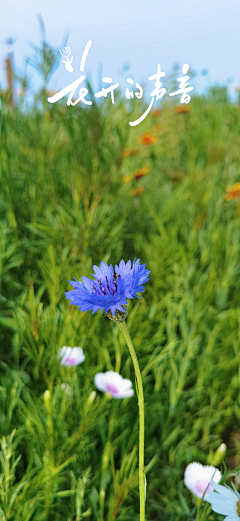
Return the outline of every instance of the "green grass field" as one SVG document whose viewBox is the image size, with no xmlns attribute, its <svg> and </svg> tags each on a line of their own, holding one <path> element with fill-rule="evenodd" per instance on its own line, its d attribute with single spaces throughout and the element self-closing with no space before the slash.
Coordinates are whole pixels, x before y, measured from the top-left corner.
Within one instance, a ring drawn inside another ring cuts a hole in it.
<svg viewBox="0 0 240 521">
<path fill-rule="evenodd" d="M 0 381 L 0 430 L 1 442 L 0 519 L 4 521 L 114 521 L 137 521 L 139 514 L 138 469 L 138 412 L 137 393 L 130 399 L 114 400 L 96 390 L 93 379 L 96 373 L 114 370 L 134 382 L 134 371 L 127 347 L 118 327 L 101 313 L 81 312 L 65 299 L 64 292 L 72 289 L 67 281 L 92 274 L 92 266 L 103 260 L 114 265 L 122 260 L 138 258 L 152 271 L 141 298 L 130 301 L 127 321 L 142 372 L 145 401 L 145 457 L 147 484 L 146 521 L 192 520 L 196 515 L 196 502 L 183 481 L 185 466 L 193 461 L 217 465 L 224 473 L 224 465 L 214 454 L 223 441 L 227 446 L 225 465 L 234 474 L 238 472 L 240 443 L 240 300 L 240 199 L 225 201 L 226 189 L 240 180 L 240 110 L 227 100 L 226 89 L 214 88 L 204 97 L 194 97 L 184 113 L 176 108 L 176 100 L 164 105 L 160 114 L 152 111 L 140 126 L 130 128 L 128 122 L 139 117 L 145 108 L 138 99 L 129 114 L 129 104 L 119 97 L 113 105 L 107 100 L 86 110 L 61 103 L 49 106 L 45 99 L 26 110 L 20 102 L 11 112 L 5 98 L 1 98 L 0 129 L 0 333 L 1 344 Z M 55 355 L 62 346 L 81 346 L 86 357 L 83 364 L 70 368 L 61 366 Z M 74 393 L 71 399 L 61 387 L 62 382 L 69 385 Z M 149 131 L 153 144 L 145 144 L 140 137 Z M 148 175 L 135 174 L 143 166 Z M 211 520 L 223 519 L 212 512 Z"/>
</svg>

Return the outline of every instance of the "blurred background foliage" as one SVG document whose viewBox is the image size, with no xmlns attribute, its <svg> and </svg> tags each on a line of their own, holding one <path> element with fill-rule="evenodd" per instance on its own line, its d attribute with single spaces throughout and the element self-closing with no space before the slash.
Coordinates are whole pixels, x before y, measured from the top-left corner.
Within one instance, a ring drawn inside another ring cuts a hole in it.
<svg viewBox="0 0 240 521">
<path fill-rule="evenodd" d="M 66 301 L 63 292 L 69 290 L 68 280 L 90 275 L 93 266 L 103 260 L 114 265 L 122 259 L 140 258 L 152 272 L 141 299 L 130 302 L 127 322 L 138 357 L 143 377 L 146 423 L 147 520 L 185 520 L 195 518 L 196 502 L 183 484 L 184 469 L 192 460 L 207 464 L 216 463 L 213 455 L 223 441 L 227 444 L 226 468 L 235 469 L 239 465 L 240 375 L 239 335 L 240 331 L 240 244 L 239 240 L 240 200 L 225 201 L 226 189 L 240 180 L 240 107 L 230 104 L 226 87 L 212 87 L 205 96 L 194 96 L 189 105 L 176 105 L 176 100 L 164 101 L 160 110 L 157 105 L 140 126 L 129 126 L 147 107 L 139 100 L 126 100 L 118 94 L 113 106 L 109 98 L 97 105 L 88 86 L 94 104 L 90 107 L 67 107 L 64 101 L 51 105 L 46 102 L 47 70 L 44 87 L 32 106 L 27 106 L 23 95 L 11 110 L 7 95 L 1 94 L 0 133 L 0 404 L 1 465 L 0 492 L 0 519 L 10 521 L 79 521 L 86 518 L 92 521 L 132 520 L 138 516 L 138 412 L 137 397 L 116 401 L 94 392 L 93 376 L 100 371 L 114 370 L 134 382 L 134 372 L 127 349 L 116 325 L 100 314 L 82 313 Z M 63 368 L 56 359 L 57 350 L 65 345 L 81 346 L 86 356 L 85 362 L 76 368 Z M 70 385 L 74 396 L 68 396 L 61 383 Z"/>
</svg>

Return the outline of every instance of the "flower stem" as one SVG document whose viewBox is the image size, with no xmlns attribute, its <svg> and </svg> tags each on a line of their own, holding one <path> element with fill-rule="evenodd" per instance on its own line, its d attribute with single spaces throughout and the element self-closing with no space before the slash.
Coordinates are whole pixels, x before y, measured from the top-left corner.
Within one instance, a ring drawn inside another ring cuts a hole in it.
<svg viewBox="0 0 240 521">
<path fill-rule="evenodd" d="M 145 521 L 145 486 L 146 480 L 144 470 L 144 401 L 143 388 L 141 374 L 136 353 L 129 334 L 127 326 L 125 322 L 118 322 L 120 330 L 121 330 L 128 346 L 134 367 L 137 381 L 138 394 L 139 416 L 139 482 L 140 504 L 140 521 Z"/>
</svg>

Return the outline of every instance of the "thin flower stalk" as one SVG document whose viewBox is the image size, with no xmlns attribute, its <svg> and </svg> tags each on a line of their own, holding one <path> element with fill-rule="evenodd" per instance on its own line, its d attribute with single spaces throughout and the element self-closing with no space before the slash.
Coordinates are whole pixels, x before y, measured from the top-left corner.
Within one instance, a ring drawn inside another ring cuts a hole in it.
<svg viewBox="0 0 240 521">
<path fill-rule="evenodd" d="M 134 367 L 137 383 L 138 402 L 139 408 L 139 482 L 140 504 L 140 521 L 145 521 L 145 498 L 146 494 L 145 489 L 146 485 L 146 481 L 144 469 L 144 401 L 143 388 L 141 374 L 136 354 L 126 323 L 123 321 L 118 323 L 121 331 L 126 341 L 132 360 Z"/>
</svg>

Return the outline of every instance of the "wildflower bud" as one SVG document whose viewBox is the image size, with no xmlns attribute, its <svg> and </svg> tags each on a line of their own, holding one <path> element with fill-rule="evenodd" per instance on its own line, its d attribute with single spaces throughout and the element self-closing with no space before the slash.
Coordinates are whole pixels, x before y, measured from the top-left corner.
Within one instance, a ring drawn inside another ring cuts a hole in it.
<svg viewBox="0 0 240 521">
<path fill-rule="evenodd" d="M 49 390 L 46 390 L 43 395 L 44 404 L 47 411 L 49 412 L 50 410 L 50 394 Z"/>
<path fill-rule="evenodd" d="M 128 315 L 128 306 L 127 304 L 123 304 L 122 307 L 125 311 L 126 312 L 122 312 L 118 310 L 117 309 L 114 316 L 112 315 L 111 310 L 108 311 L 106 315 L 109 319 L 114 321 L 115 322 L 120 322 L 125 321 Z"/>
<path fill-rule="evenodd" d="M 104 489 L 101 489 L 100 492 L 99 496 L 101 500 L 102 498 L 102 501 L 105 497 L 105 493 Z"/>
<path fill-rule="evenodd" d="M 26 427 L 33 435 L 34 433 L 35 432 L 33 427 L 29 419 L 27 418 L 25 422 Z"/>
<path fill-rule="evenodd" d="M 227 447 L 225 443 L 222 443 L 218 448 L 215 453 L 213 457 L 212 464 L 214 465 L 218 465 L 220 463 L 224 456 L 226 452 Z"/>
<path fill-rule="evenodd" d="M 61 389 L 66 392 L 66 393 L 70 399 L 73 398 L 73 392 L 71 388 L 68 384 L 62 383 L 61 385 Z"/>
<path fill-rule="evenodd" d="M 11 399 L 13 400 L 16 396 L 16 384 L 14 384 L 14 385 L 11 389 Z"/>
<path fill-rule="evenodd" d="M 88 404 L 90 405 L 94 402 L 96 395 L 96 391 L 93 391 L 90 395 L 88 399 Z"/>
<path fill-rule="evenodd" d="M 110 392 L 106 392 L 105 396 L 107 401 L 110 401 L 112 398 L 112 394 Z"/>
<path fill-rule="evenodd" d="M 224 443 L 223 442 L 217 450 L 217 453 L 219 450 L 219 453 L 223 456 L 225 455 L 227 448 L 226 444 Z"/>
<path fill-rule="evenodd" d="M 104 488 L 104 484 L 106 481 L 107 474 L 106 473 L 109 463 L 109 459 L 110 453 L 111 443 L 108 441 L 105 446 L 105 449 L 102 460 L 102 473 L 103 471 L 102 478 L 102 488 Z"/>
</svg>

